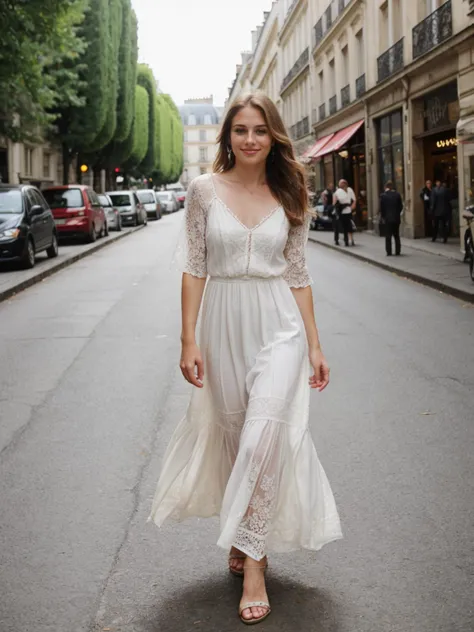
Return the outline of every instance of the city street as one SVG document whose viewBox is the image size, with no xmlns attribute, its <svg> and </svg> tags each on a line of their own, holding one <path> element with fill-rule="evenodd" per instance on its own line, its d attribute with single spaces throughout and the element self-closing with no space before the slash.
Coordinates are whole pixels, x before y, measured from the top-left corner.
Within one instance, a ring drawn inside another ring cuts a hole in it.
<svg viewBox="0 0 474 632">
<path fill-rule="evenodd" d="M 180 274 L 170 266 L 182 218 L 182 212 L 170 215 L 68 267 L 0 305 L 0 632 L 232 632 L 244 629 L 237 616 L 242 581 L 228 574 L 226 552 L 216 547 L 218 520 L 195 520 L 158 529 L 147 520 L 163 454 L 171 434 L 186 407 L 190 389 L 178 371 L 180 320 Z M 267 579 L 272 615 L 257 630 L 275 632 L 471 632 L 474 628 L 474 347 L 473 338 L 474 306 L 310 242 L 308 253 L 317 317 L 324 349 L 332 371 L 332 382 L 324 394 L 312 393 L 310 418 L 315 445 L 335 493 L 345 538 L 316 552 L 270 556 Z"/>
</svg>

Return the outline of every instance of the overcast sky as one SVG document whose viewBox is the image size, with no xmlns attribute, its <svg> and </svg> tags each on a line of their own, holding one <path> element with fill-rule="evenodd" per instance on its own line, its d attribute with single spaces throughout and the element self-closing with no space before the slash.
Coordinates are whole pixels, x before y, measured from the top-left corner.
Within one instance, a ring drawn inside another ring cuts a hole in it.
<svg viewBox="0 0 474 632">
<path fill-rule="evenodd" d="M 235 67 L 240 61 L 240 52 L 251 48 L 251 31 L 263 22 L 263 12 L 271 9 L 271 0 L 131 0 L 138 17 L 139 35 L 139 61 L 149 64 L 160 83 L 161 90 L 170 94 L 178 106 L 187 98 L 214 95 L 214 105 L 223 105 L 235 75 Z"/>
</svg>

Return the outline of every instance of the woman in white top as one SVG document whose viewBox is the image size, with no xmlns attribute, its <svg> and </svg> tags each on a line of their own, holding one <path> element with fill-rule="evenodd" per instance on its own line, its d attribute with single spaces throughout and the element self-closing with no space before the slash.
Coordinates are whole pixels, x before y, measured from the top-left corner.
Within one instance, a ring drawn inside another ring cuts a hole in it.
<svg viewBox="0 0 474 632">
<path fill-rule="evenodd" d="M 309 433 L 309 389 L 323 390 L 329 382 L 329 369 L 322 352 L 314 316 L 311 280 L 305 261 L 305 248 L 309 229 L 308 196 L 303 167 L 296 161 L 291 143 L 275 104 L 262 93 L 239 98 L 229 109 L 222 126 L 213 174 L 202 175 L 193 180 L 188 190 L 186 214 L 186 244 L 182 290 L 182 352 L 180 365 L 183 375 L 195 388 L 185 417 L 177 427 L 166 452 L 150 516 L 159 527 L 166 519 L 220 516 L 220 534 L 217 544 L 229 551 L 229 571 L 245 579 L 239 613 L 242 623 L 253 624 L 262 621 L 270 612 L 264 577 L 267 551 L 290 552 L 302 548 L 317 550 L 327 543 L 342 537 L 334 498 Z M 195 332 L 203 295 L 199 348 Z"/>
<path fill-rule="evenodd" d="M 355 209 L 356 205 L 356 197 L 352 188 L 348 186 L 348 182 L 342 178 L 339 182 L 339 186 L 334 193 L 334 204 L 339 215 L 343 229 L 345 246 L 349 246 L 349 239 L 350 237 L 352 247 L 355 245 L 353 236 L 352 219 L 352 213 Z"/>
</svg>

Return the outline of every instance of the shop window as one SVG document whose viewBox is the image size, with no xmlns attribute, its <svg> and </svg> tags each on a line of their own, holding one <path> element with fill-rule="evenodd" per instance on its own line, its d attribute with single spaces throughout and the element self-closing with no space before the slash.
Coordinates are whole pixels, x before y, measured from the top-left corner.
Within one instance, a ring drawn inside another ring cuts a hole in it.
<svg viewBox="0 0 474 632">
<path fill-rule="evenodd" d="M 402 119 L 402 111 L 398 110 L 389 115 L 378 120 L 376 124 L 377 128 L 379 188 L 381 191 L 385 183 L 389 180 L 393 181 L 396 189 L 404 196 L 404 171 L 403 148 Z"/>
</svg>

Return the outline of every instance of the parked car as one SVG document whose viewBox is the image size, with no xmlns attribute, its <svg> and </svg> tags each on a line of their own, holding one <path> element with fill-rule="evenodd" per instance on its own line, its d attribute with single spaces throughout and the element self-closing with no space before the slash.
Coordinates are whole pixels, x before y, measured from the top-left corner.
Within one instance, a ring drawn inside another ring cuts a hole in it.
<svg viewBox="0 0 474 632">
<path fill-rule="evenodd" d="M 180 208 L 184 208 L 185 204 L 186 196 L 186 191 L 184 190 L 175 190 L 175 194 L 180 207 Z"/>
<path fill-rule="evenodd" d="M 119 210 L 115 207 L 113 205 L 111 198 L 106 194 L 97 194 L 101 205 L 104 210 L 106 216 L 107 224 L 108 228 L 118 231 L 122 231 L 122 227 L 121 216 Z"/>
<path fill-rule="evenodd" d="M 114 207 L 115 207 L 119 210 L 121 218 L 122 226 L 129 225 L 136 226 L 140 224 L 147 225 L 147 213 L 144 206 L 140 201 L 135 191 L 129 191 L 114 191 L 105 193 L 111 198 Z"/>
<path fill-rule="evenodd" d="M 179 210 L 179 204 L 176 197 L 175 193 L 172 191 L 157 191 L 156 195 L 160 202 L 162 207 L 163 212 L 171 213 Z"/>
<path fill-rule="evenodd" d="M 311 219 L 310 228 L 312 230 L 332 230 L 332 218 L 324 208 L 324 202 L 322 196 L 318 198 L 316 205 L 312 209 L 314 213 Z"/>
<path fill-rule="evenodd" d="M 43 194 L 49 205 L 53 214 L 59 237 L 81 237 L 92 243 L 96 241 L 97 237 L 108 236 L 108 228 L 105 213 L 95 192 L 89 186 L 75 184 L 50 187 L 43 190 Z"/>
<path fill-rule="evenodd" d="M 143 190 L 138 190 L 137 195 L 141 203 L 144 205 L 148 218 L 153 218 L 157 220 L 161 219 L 162 215 L 162 209 L 160 201 L 156 198 L 155 193 L 152 189 L 145 189 Z"/>
<path fill-rule="evenodd" d="M 35 255 L 39 252 L 46 250 L 48 257 L 53 258 L 58 255 L 58 243 L 57 232 L 52 212 L 40 191 L 35 187 L 28 185 L 0 185 L 0 261 L 19 261 L 24 268 L 33 268 L 35 264 Z"/>
</svg>

